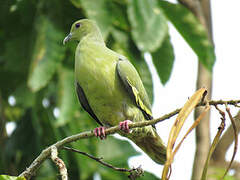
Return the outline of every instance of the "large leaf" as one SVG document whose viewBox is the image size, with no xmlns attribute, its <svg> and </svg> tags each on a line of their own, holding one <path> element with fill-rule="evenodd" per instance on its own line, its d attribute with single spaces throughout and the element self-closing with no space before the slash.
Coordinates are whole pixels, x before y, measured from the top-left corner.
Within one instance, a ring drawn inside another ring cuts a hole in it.
<svg viewBox="0 0 240 180">
<path fill-rule="evenodd" d="M 36 21 L 36 24 L 37 38 L 33 55 L 32 63 L 28 80 L 28 85 L 32 91 L 36 92 L 45 86 L 46 86 L 49 81 L 55 72 L 56 70 L 63 58 L 64 52 L 64 48 L 62 45 L 62 40 L 64 36 L 57 28 L 53 26 L 51 22 L 46 18 L 46 17 L 42 16 Z"/>
<path fill-rule="evenodd" d="M 80 0 L 81 4 L 86 12 L 87 17 L 96 21 L 103 35 L 104 39 L 105 39 L 110 31 L 111 27 L 111 13 L 109 13 L 107 5 L 109 2 L 106 0 L 91 0 L 85 1 L 87 0 Z"/>
<path fill-rule="evenodd" d="M 163 9 L 165 14 L 179 32 L 187 42 L 189 45 L 197 55 L 202 64 L 208 69 L 211 71 L 215 61 L 215 55 L 213 46 L 209 40 L 208 35 L 206 30 L 192 13 L 182 5 L 180 4 L 175 4 L 167 2 L 168 1 L 159 0 L 159 6 Z"/>
<path fill-rule="evenodd" d="M 74 81 L 74 72 L 71 70 L 63 67 L 61 68 L 60 68 L 58 72 L 59 78 L 58 96 L 59 104 L 60 114 L 57 120 L 56 125 L 57 126 L 61 126 L 70 121 L 74 119 L 76 113 L 80 106 L 79 105 L 77 101 L 77 97 L 75 92 Z"/>
<path fill-rule="evenodd" d="M 124 30 L 129 31 L 130 27 L 128 19 L 127 10 L 127 6 L 125 2 L 123 1 L 120 3 L 115 1 L 111 1 L 107 4 L 110 12 L 112 12 L 110 17 L 112 22 L 112 24 L 120 29 Z"/>
<path fill-rule="evenodd" d="M 153 64 L 154 64 L 159 76 L 162 83 L 163 84 L 165 84 L 169 79 L 172 71 L 174 60 L 174 56 L 173 47 L 170 41 L 170 37 L 168 36 L 167 36 L 164 41 L 161 47 L 156 50 L 156 51 L 152 53 L 152 58 Z"/>
<path fill-rule="evenodd" d="M 132 35 L 135 42 L 140 50 L 145 51 L 150 51 L 150 52 L 154 51 L 161 46 L 161 44 L 163 41 L 167 33 L 168 25 L 167 27 L 166 19 L 162 11 L 158 6 L 156 0 L 131 0 L 129 1 L 128 10 L 128 16 L 131 24 L 132 30 Z"/>
<path fill-rule="evenodd" d="M 112 46 L 113 49 L 119 53 L 127 57 L 135 67 L 137 70 L 143 82 L 145 88 L 147 92 L 151 103 L 153 102 L 153 86 L 152 77 L 149 69 L 145 61 L 143 56 L 139 50 L 137 48 L 127 33 L 114 29 L 112 32 L 113 37 L 115 41 Z"/>
</svg>

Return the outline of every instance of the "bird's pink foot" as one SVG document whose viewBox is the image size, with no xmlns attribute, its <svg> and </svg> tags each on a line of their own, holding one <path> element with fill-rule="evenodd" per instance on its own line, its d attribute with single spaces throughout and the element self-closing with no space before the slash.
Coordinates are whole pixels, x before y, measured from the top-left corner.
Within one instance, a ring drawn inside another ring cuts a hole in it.
<svg viewBox="0 0 240 180">
<path fill-rule="evenodd" d="M 95 136 L 100 138 L 101 140 L 106 139 L 105 128 L 106 127 L 98 127 L 94 129 L 94 132 Z"/>
<path fill-rule="evenodd" d="M 129 120 L 126 120 L 119 123 L 119 125 L 120 129 L 126 133 L 129 133 L 130 132 L 129 125 L 130 124 L 133 122 Z"/>
</svg>

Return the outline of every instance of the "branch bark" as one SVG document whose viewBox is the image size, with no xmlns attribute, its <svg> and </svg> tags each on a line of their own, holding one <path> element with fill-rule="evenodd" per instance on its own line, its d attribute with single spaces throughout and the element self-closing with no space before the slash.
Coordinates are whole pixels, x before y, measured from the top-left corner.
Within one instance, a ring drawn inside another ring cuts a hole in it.
<svg viewBox="0 0 240 180">
<path fill-rule="evenodd" d="M 41 152 L 41 153 L 32 163 L 26 170 L 19 175 L 19 177 L 24 177 L 28 180 L 33 176 L 34 176 L 36 172 L 44 161 L 48 158 L 50 157 L 52 150 L 52 146 L 56 147 L 59 150 L 63 148 L 63 146 L 67 144 L 78 140 L 81 139 L 87 138 L 94 137 L 94 132 L 92 131 L 86 131 L 88 132 L 83 132 L 78 134 L 67 137 L 59 141 L 45 149 Z M 129 128 L 132 129 L 130 128 L 142 127 L 155 124 L 159 122 L 161 122 L 168 119 L 172 117 L 180 112 L 181 108 L 179 108 L 159 118 L 151 120 L 140 122 L 133 123 L 129 124 Z M 240 100 L 232 100 L 226 101 L 220 100 L 218 101 L 209 101 L 210 106 L 211 105 L 222 104 L 227 104 L 237 106 L 240 102 Z M 106 129 L 105 132 L 106 135 L 112 134 L 117 132 L 120 130 L 119 126 L 115 126 Z M 197 105 L 199 106 L 203 106 L 207 103 L 203 102 L 202 102 Z"/>
<path fill-rule="evenodd" d="M 94 160 L 103 165 L 116 171 L 125 172 L 126 172 L 130 173 L 128 177 L 129 179 L 134 180 L 141 176 L 143 176 L 144 171 L 141 167 L 141 164 L 139 167 L 135 168 L 133 168 L 129 169 L 116 167 L 110 164 L 103 161 L 103 158 L 98 158 L 91 155 L 85 152 L 80 151 L 72 148 L 67 147 L 63 147 L 64 150 L 66 150 L 78 153 L 88 157 Z"/>
</svg>

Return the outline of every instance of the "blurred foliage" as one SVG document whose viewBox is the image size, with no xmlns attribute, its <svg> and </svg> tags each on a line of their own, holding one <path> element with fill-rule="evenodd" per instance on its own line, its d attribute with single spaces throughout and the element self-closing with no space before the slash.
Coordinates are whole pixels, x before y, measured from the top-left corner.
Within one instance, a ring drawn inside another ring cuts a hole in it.
<svg viewBox="0 0 240 180">
<path fill-rule="evenodd" d="M 25 180 L 25 178 L 21 177 L 17 177 L 5 175 L 0 175 L 0 180 Z"/>
<path fill-rule="evenodd" d="M 190 12 L 179 4 L 174 4 L 159 0 L 123 0 L 93 0 L 89 1 L 79 0 L 43 0 L 39 1 L 33 0 L 2 0 L 0 7 L 0 125 L 0 174 L 19 175 L 39 154 L 44 148 L 65 137 L 83 131 L 95 128 L 97 124 L 87 113 L 82 110 L 77 100 L 74 88 L 74 55 L 76 43 L 70 43 L 66 46 L 62 46 L 62 41 L 69 31 L 72 23 L 76 20 L 83 18 L 90 18 L 96 21 L 102 32 L 108 46 L 116 51 L 125 55 L 136 67 L 143 81 L 150 98 L 153 102 L 153 84 L 151 74 L 144 59 L 144 53 L 148 52 L 152 55 L 154 64 L 163 85 L 169 80 L 174 62 L 174 53 L 168 29 L 168 21 L 173 24 L 208 69 L 211 70 L 215 59 L 214 51 L 203 28 Z M 138 154 L 128 142 L 109 137 L 106 141 L 101 142 L 94 138 L 78 141 L 70 146 L 102 158 L 108 162 L 121 167 L 128 167 L 127 158 Z M 126 174 L 116 172 L 104 167 L 90 159 L 74 153 L 61 151 L 60 155 L 66 163 L 69 173 L 70 179 L 93 179 L 94 174 L 99 173 L 102 179 L 126 179 Z M 55 179 L 58 173 L 56 168 L 51 161 L 47 160 L 41 167 L 34 179 Z M 11 135 L 7 135 L 5 127 L 9 121 L 15 122 L 16 127 Z M 139 179 L 158 179 L 153 175 L 145 171 L 145 176 Z M 53 112 L 58 108 L 60 112 L 56 118 Z M 9 103 L 9 96 L 13 97 L 15 102 Z"/>
</svg>

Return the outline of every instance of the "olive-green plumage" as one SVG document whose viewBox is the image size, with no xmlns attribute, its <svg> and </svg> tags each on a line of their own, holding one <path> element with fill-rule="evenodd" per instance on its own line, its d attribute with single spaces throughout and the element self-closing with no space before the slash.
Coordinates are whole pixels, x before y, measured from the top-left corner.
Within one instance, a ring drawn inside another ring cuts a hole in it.
<svg viewBox="0 0 240 180">
<path fill-rule="evenodd" d="M 109 127 L 118 125 L 121 121 L 128 120 L 135 122 L 144 121 L 152 118 L 151 107 L 148 97 L 142 82 L 134 66 L 123 56 L 113 51 L 106 47 L 100 31 L 95 22 L 87 19 L 83 19 L 74 23 L 71 28 L 70 34 L 64 39 L 64 43 L 70 40 L 75 40 L 79 41 L 75 54 L 75 73 L 77 93 L 82 106 L 100 125 Z M 166 149 L 156 131 L 151 125 L 143 128 L 135 128 L 129 133 L 120 132 L 120 134 L 132 140 L 136 144 L 156 162 L 162 164 L 166 161 Z"/>
</svg>

